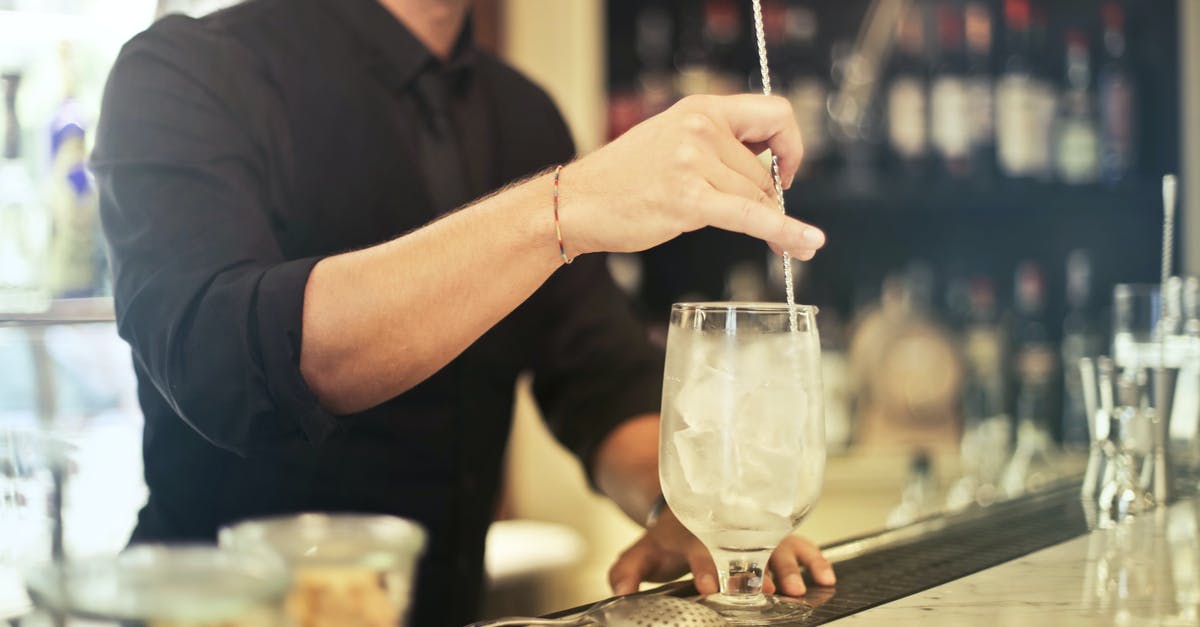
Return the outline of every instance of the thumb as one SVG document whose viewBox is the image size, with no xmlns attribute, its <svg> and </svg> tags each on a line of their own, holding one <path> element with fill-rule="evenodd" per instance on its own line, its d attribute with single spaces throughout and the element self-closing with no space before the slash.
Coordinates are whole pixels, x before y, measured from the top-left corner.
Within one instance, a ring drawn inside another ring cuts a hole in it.
<svg viewBox="0 0 1200 627">
<path fill-rule="evenodd" d="M 709 551 L 697 541 L 687 552 L 687 561 L 693 574 L 695 586 L 699 595 L 707 595 L 719 592 L 716 567 Z"/>
</svg>

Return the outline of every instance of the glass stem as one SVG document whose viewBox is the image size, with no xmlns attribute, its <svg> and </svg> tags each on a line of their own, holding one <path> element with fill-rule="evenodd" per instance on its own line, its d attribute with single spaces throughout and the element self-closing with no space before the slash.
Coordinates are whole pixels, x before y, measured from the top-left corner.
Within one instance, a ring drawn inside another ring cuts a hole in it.
<svg viewBox="0 0 1200 627">
<path fill-rule="evenodd" d="M 719 571 L 720 594 L 727 603 L 758 604 L 764 602 L 762 589 L 765 571 L 771 552 L 767 550 L 751 551 L 732 551 L 719 549 L 712 551 Z"/>
</svg>

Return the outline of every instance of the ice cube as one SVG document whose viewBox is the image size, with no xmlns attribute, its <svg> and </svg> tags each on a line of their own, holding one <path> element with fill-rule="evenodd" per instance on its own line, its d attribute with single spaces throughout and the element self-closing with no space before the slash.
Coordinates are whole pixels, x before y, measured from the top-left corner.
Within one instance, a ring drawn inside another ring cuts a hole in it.
<svg viewBox="0 0 1200 627">
<path fill-rule="evenodd" d="M 738 389 L 734 375 L 730 372 L 712 367 L 706 364 L 701 364 L 693 368 L 692 376 L 686 377 L 676 396 L 674 404 L 686 425 L 693 427 L 708 429 L 718 429 L 732 417 L 740 400 L 738 396 L 742 391 Z"/>
<path fill-rule="evenodd" d="M 723 479 L 721 466 L 716 460 L 720 460 L 720 452 L 723 444 L 720 432 L 716 430 L 693 427 L 688 427 L 677 432 L 673 435 L 675 447 L 685 482 L 692 494 L 702 497 L 716 497 L 722 490 Z"/>
</svg>

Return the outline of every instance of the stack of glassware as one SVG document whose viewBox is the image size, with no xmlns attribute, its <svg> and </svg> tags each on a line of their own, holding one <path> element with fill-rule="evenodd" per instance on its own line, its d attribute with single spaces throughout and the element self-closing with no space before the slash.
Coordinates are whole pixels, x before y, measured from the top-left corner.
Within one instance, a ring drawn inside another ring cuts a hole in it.
<svg viewBox="0 0 1200 627">
<path fill-rule="evenodd" d="M 1173 277 L 1166 284 L 1165 297 L 1158 285 L 1118 285 L 1114 288 L 1113 333 L 1113 358 L 1082 359 L 1080 365 L 1091 423 L 1092 447 L 1082 492 L 1083 499 L 1094 508 L 1101 526 L 1117 522 L 1157 504 L 1162 497 L 1155 498 L 1156 484 L 1168 484 L 1168 493 L 1194 492 L 1200 471 L 1200 279 Z"/>
</svg>

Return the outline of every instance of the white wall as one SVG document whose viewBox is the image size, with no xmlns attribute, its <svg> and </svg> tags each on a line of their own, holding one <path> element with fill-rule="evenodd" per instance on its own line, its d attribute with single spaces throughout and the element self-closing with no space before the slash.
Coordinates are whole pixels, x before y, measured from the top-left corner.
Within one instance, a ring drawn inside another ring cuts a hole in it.
<svg viewBox="0 0 1200 627">
<path fill-rule="evenodd" d="M 548 91 L 565 115 L 580 154 L 593 150 L 604 142 L 606 86 L 604 8 L 604 0 L 507 0 L 503 5 L 503 22 L 502 40 L 506 59 Z"/>
</svg>

